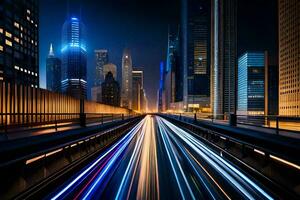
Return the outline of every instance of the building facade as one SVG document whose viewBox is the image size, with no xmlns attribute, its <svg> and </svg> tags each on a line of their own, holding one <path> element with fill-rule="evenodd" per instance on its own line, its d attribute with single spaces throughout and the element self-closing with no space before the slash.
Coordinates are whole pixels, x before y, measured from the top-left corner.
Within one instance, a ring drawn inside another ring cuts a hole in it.
<svg viewBox="0 0 300 200">
<path fill-rule="evenodd" d="M 279 7 L 279 115 L 290 116 L 299 116 L 300 114 L 300 56 L 300 4 L 299 0 L 279 0 L 278 9 Z"/>
<path fill-rule="evenodd" d="M 160 62 L 160 77 L 159 88 L 157 92 L 157 108 L 158 112 L 162 112 L 166 111 L 166 101 L 165 84 L 165 79 L 166 71 L 165 67 L 164 62 Z"/>
<path fill-rule="evenodd" d="M 1 1 L 0 6 L 0 72 L 0 81 L 5 81 L 11 83 L 26 85 L 37 88 L 39 87 L 39 35 L 38 31 L 39 27 L 39 9 L 38 0 L 33 0 L 23 1 L 17 0 L 19 1 Z"/>
<path fill-rule="evenodd" d="M 132 63 L 131 54 L 129 49 L 124 49 L 122 59 L 122 83 L 121 102 L 121 106 L 127 108 L 131 109 L 132 107 Z"/>
<path fill-rule="evenodd" d="M 101 85 L 102 89 L 102 103 L 109 105 L 118 106 L 120 106 L 120 88 L 118 82 L 116 81 L 115 80 L 112 73 L 110 72 L 109 71 L 106 75 L 105 80 Z"/>
<path fill-rule="evenodd" d="M 220 0 L 212 0 L 211 3 L 211 63 L 211 99 L 212 111 L 215 117 L 222 117 L 222 115 L 236 112 L 236 94 L 237 48 L 237 0 L 228 0 L 224 1 Z"/>
<path fill-rule="evenodd" d="M 62 92 L 73 97 L 81 99 L 86 99 L 87 93 L 87 75 L 86 38 L 85 26 L 79 19 L 75 17 L 70 17 L 72 18 L 67 19 L 64 24 L 62 30 L 62 51 L 61 49 L 62 57 L 62 80 L 61 82 Z"/>
<path fill-rule="evenodd" d="M 95 55 L 95 65 L 96 63 L 95 70 L 95 75 L 94 86 L 101 86 L 101 84 L 104 80 L 107 73 L 106 74 L 103 70 L 103 66 L 107 64 L 108 64 L 108 50 L 104 49 L 99 49 L 101 50 L 96 50 L 94 51 Z"/>
<path fill-rule="evenodd" d="M 210 11 L 211 13 L 210 5 L 210 1 L 202 0 L 183 0 L 182 3 L 181 29 L 182 39 L 182 64 L 184 69 L 183 72 L 183 95 L 184 107 L 186 111 L 203 110 L 201 109 L 210 107 L 210 33 Z"/>
<path fill-rule="evenodd" d="M 143 84 L 144 80 L 143 73 L 143 69 L 139 68 L 134 68 L 132 72 L 132 109 L 137 111 L 140 112 L 142 111 L 142 104 L 144 92 L 143 91 Z"/>
<path fill-rule="evenodd" d="M 54 92 L 61 92 L 61 61 L 59 58 L 55 57 L 52 44 L 50 44 L 50 48 L 48 56 L 46 60 L 46 84 L 47 90 L 53 91 Z"/>
<path fill-rule="evenodd" d="M 266 94 L 268 90 L 267 87 L 267 81 L 266 83 L 267 78 L 266 74 L 268 64 L 267 53 L 263 52 L 247 52 L 240 57 L 238 61 L 238 89 L 237 95 L 238 99 L 237 106 L 237 115 L 265 115 L 267 107 L 265 107 L 265 101 L 268 99 Z"/>
<path fill-rule="evenodd" d="M 180 43 L 179 36 L 179 26 L 177 25 L 169 25 L 168 32 L 168 43 L 167 56 L 165 82 L 166 98 L 167 110 L 172 110 L 172 104 L 176 102 L 183 101 L 183 69 L 181 64 L 180 66 L 180 56 L 179 41 Z"/>
</svg>

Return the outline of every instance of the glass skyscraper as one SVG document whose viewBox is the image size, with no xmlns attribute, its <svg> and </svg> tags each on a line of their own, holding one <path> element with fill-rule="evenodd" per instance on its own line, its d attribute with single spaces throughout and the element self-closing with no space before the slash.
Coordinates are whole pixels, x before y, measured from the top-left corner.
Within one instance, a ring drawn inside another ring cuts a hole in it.
<svg viewBox="0 0 300 200">
<path fill-rule="evenodd" d="M 182 0 L 181 29 L 182 44 L 181 48 L 182 52 L 183 79 L 183 98 L 185 110 L 190 111 L 206 108 L 210 106 L 210 33 L 210 1 L 204 0 Z"/>
<path fill-rule="evenodd" d="M 124 49 L 122 59 L 122 87 L 121 102 L 121 106 L 127 108 L 131 109 L 132 107 L 132 63 L 131 54 L 129 49 Z"/>
<path fill-rule="evenodd" d="M 62 92 L 68 95 L 72 96 L 76 98 L 85 99 L 87 94 L 86 92 L 87 88 L 87 83 L 86 79 L 87 69 L 86 46 L 86 33 L 84 24 L 76 17 L 72 17 L 67 19 L 64 24 L 62 30 L 62 47 L 61 51 L 62 55 L 62 80 L 61 82 Z"/>
<path fill-rule="evenodd" d="M 166 73 L 165 81 L 166 97 L 167 109 L 171 109 L 171 107 L 173 106 L 169 105 L 183 100 L 183 69 L 180 64 L 179 38 L 179 26 L 169 25 L 168 32 L 168 41 L 167 60 L 165 73 Z"/>
<path fill-rule="evenodd" d="M 240 57 L 238 61 L 238 91 L 237 114 L 244 115 L 265 115 L 265 73 L 267 62 L 267 54 L 264 52 L 247 52 Z"/>
<path fill-rule="evenodd" d="M 300 116 L 300 50 L 300 4 L 299 0 L 278 0 L 279 28 L 279 115 L 288 116 Z"/>
<path fill-rule="evenodd" d="M 61 60 L 55 56 L 52 45 L 51 43 L 48 56 L 46 60 L 46 84 L 47 90 L 49 90 L 55 92 L 61 92 Z"/>
<path fill-rule="evenodd" d="M 104 81 L 106 74 L 103 70 L 103 66 L 107 64 L 108 62 L 108 50 L 104 49 L 99 49 L 101 50 L 96 50 L 94 51 L 95 55 L 95 62 L 96 66 L 95 71 L 95 77 L 94 86 L 100 86 L 103 81 Z"/>
<path fill-rule="evenodd" d="M 39 35 L 38 31 L 39 27 L 39 7 L 38 0 L 14 1 L 9 1 L 5 0 L 0 2 L 0 81 L 3 81 L 18 84 L 27 85 L 33 87 L 39 87 Z"/>
<path fill-rule="evenodd" d="M 237 0 L 211 0 L 211 11 L 211 58 L 211 103 L 212 111 L 215 117 L 221 117 L 225 114 L 234 113 L 236 112 L 236 79 L 237 57 Z"/>
</svg>

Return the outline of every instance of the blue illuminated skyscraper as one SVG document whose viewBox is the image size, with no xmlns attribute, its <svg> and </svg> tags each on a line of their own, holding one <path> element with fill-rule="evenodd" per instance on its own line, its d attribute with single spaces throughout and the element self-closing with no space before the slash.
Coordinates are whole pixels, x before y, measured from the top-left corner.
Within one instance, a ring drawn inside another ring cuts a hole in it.
<svg viewBox="0 0 300 200">
<path fill-rule="evenodd" d="M 62 92 L 68 95 L 72 96 L 76 98 L 86 98 L 87 83 L 86 79 L 87 69 L 86 42 L 86 36 L 85 27 L 83 23 L 76 17 L 71 18 L 66 20 L 63 26 L 62 31 L 62 50 L 61 48 L 62 56 L 62 83 L 61 81 Z"/>
<path fill-rule="evenodd" d="M 267 78 L 266 73 L 267 65 L 267 54 L 264 52 L 247 52 L 240 57 L 238 61 L 238 103 L 237 114 L 248 115 L 265 115 L 265 89 L 267 85 L 265 85 L 265 79 Z"/>
<path fill-rule="evenodd" d="M 165 67 L 163 62 L 161 62 L 160 65 L 160 82 L 158 91 L 157 96 L 157 107 L 159 112 L 165 111 L 166 108 L 164 107 L 166 106 L 165 103 L 165 71 L 166 73 Z"/>
</svg>

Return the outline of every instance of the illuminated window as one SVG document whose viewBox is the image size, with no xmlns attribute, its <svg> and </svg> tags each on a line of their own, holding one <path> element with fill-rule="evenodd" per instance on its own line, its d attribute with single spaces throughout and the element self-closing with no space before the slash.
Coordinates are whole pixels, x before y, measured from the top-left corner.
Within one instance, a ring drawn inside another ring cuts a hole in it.
<svg viewBox="0 0 300 200">
<path fill-rule="evenodd" d="M 31 43 L 34 44 L 34 42 L 35 41 L 31 40 Z"/>
<path fill-rule="evenodd" d="M 23 34 L 21 32 L 20 34 L 21 38 L 23 38 Z"/>
<path fill-rule="evenodd" d="M 35 28 L 36 27 L 39 25 L 35 24 Z"/>
<path fill-rule="evenodd" d="M 23 71 L 23 68 L 20 68 L 21 71 Z"/>
<path fill-rule="evenodd" d="M 21 28 L 21 31 L 23 31 L 23 27 L 21 26 L 20 30 Z"/>
<path fill-rule="evenodd" d="M 24 69 L 24 72 L 27 73 L 27 69 Z"/>
<path fill-rule="evenodd" d="M 31 13 L 29 9 L 27 9 L 27 13 L 30 14 Z"/>
<path fill-rule="evenodd" d="M 5 36 L 11 38 L 12 36 L 12 34 L 6 31 L 5 34 Z"/>
<path fill-rule="evenodd" d="M 28 16 L 26 17 L 28 21 L 30 21 L 30 17 Z"/>
<path fill-rule="evenodd" d="M 32 71 L 28 70 L 28 74 L 31 74 L 31 72 Z"/>
<path fill-rule="evenodd" d="M 3 51 L 3 47 L 4 46 L 0 45 L 0 51 Z"/>
<path fill-rule="evenodd" d="M 0 77 L 0 80 L 3 80 L 3 77 Z"/>
<path fill-rule="evenodd" d="M 18 65 L 17 67 L 15 64 L 14 68 L 18 70 L 20 69 Z"/>
<path fill-rule="evenodd" d="M 0 28 L 0 33 L 3 33 L 3 28 Z"/>
<path fill-rule="evenodd" d="M 37 76 L 37 73 L 35 73 L 35 76 Z"/>
<path fill-rule="evenodd" d="M 31 75 L 34 75 L 34 72 L 32 72 Z"/>
<path fill-rule="evenodd" d="M 18 28 L 19 28 L 19 23 L 15 22 L 14 21 L 14 26 Z"/>
<path fill-rule="evenodd" d="M 12 46 L 12 42 L 8 40 L 5 40 L 5 44 L 9 46 Z"/>
<path fill-rule="evenodd" d="M 15 37 L 14 36 L 14 40 L 18 43 L 19 43 L 19 38 Z"/>
<path fill-rule="evenodd" d="M 32 25 L 34 23 L 32 19 L 31 21 Z"/>
</svg>

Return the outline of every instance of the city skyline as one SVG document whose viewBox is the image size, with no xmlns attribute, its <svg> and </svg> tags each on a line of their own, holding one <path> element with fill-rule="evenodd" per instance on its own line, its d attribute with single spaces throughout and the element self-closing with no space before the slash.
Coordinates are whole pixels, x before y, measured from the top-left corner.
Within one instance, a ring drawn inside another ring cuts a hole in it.
<svg viewBox="0 0 300 200">
<path fill-rule="evenodd" d="M 300 199 L 300 6 L 300 0 L 98 0 L 1 0 L 0 8 L 0 199 L 158 199 L 219 199 Z"/>
<path fill-rule="evenodd" d="M 156 92 L 159 86 L 159 64 L 161 60 L 166 61 L 166 55 L 168 35 L 168 25 L 176 23 L 180 20 L 180 1 L 176 1 L 171 4 L 167 1 L 160 2 L 160 7 L 157 8 L 149 2 L 142 3 L 134 1 L 127 1 L 126 3 L 121 1 L 115 1 L 111 3 L 101 1 L 93 5 L 89 0 L 83 4 L 82 1 L 76 0 L 69 4 L 69 13 L 74 13 L 74 15 L 81 17 L 84 23 L 86 22 L 89 38 L 87 42 L 87 54 L 88 61 L 87 68 L 88 78 L 92 78 L 94 69 L 93 50 L 101 48 L 108 49 L 110 53 L 110 61 L 117 65 L 118 71 L 117 81 L 121 81 L 121 62 L 123 48 L 127 47 L 131 49 L 135 66 L 144 66 L 145 72 L 145 87 L 148 97 L 152 98 L 156 98 Z M 268 50 L 270 53 L 270 63 L 277 64 L 276 54 L 277 54 L 276 45 L 271 41 L 276 38 L 276 19 L 277 5 L 271 0 L 261 1 L 257 0 L 250 2 L 238 4 L 238 18 L 244 20 L 238 20 L 238 38 L 238 55 L 240 55 L 246 50 Z M 61 26 L 68 14 L 67 1 L 45 0 L 40 3 L 40 12 L 47 13 L 41 16 L 41 26 L 40 63 L 40 76 L 41 87 L 45 89 L 45 56 L 47 55 L 50 43 L 53 43 L 55 49 L 60 49 L 60 31 L 56 29 Z M 130 10 L 140 10 L 135 15 L 142 16 L 138 19 L 133 19 L 133 15 L 127 15 L 123 8 Z M 125 20 L 125 24 L 115 17 L 109 18 L 105 15 L 108 11 L 114 13 L 118 12 L 118 16 Z M 258 4 L 257 12 L 253 15 L 249 16 L 249 8 L 255 8 Z M 148 24 L 145 30 L 137 29 L 143 24 Z M 266 23 L 269 25 L 264 27 L 264 22 L 269 21 L 273 18 L 272 23 Z M 96 12 L 95 9 L 99 9 L 103 11 L 101 15 Z M 156 107 L 156 103 L 150 102 L 151 108 Z M 153 15 L 151 9 L 157 10 L 157 15 Z M 252 37 L 257 42 L 248 43 Z M 159 23 L 154 23 L 158 17 L 160 18 Z M 269 16 L 264 16 L 264 12 L 268 12 Z M 128 26 L 129 33 L 124 32 Z M 96 23 L 89 22 L 96 19 Z M 150 41 L 156 45 L 149 45 Z M 241 22 L 248 21 L 247 25 Z M 56 10 L 55 15 L 51 10 Z M 260 37 L 255 34 L 255 32 L 259 33 Z M 90 96 L 90 90 L 88 90 L 88 96 Z M 92 85 L 88 83 L 89 89 Z M 86 10 L 93 10 L 87 13 Z M 52 23 L 48 24 L 49 19 Z M 102 27 L 100 30 L 96 27 Z M 263 26 L 265 30 L 261 31 Z M 257 19 L 260 19 L 258 24 Z M 49 28 L 51 34 L 49 35 Z M 104 15 L 106 20 L 103 19 Z"/>
</svg>

